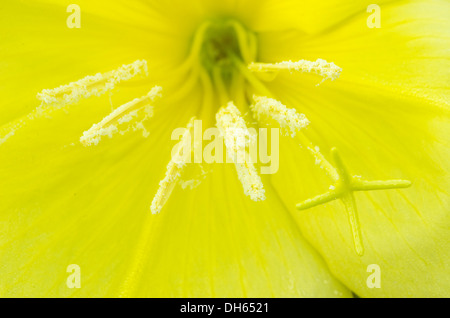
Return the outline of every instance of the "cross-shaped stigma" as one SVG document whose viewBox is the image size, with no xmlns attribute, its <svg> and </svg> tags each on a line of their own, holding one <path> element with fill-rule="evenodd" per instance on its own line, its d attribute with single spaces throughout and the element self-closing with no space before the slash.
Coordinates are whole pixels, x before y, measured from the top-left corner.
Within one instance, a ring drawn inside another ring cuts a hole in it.
<svg viewBox="0 0 450 318">
<path fill-rule="evenodd" d="M 364 249 L 361 236 L 361 231 L 357 211 L 354 195 L 353 191 L 361 191 L 382 190 L 404 188 L 411 186 L 411 182 L 407 180 L 366 181 L 357 176 L 350 175 L 339 154 L 336 148 L 332 148 L 331 153 L 339 178 L 329 192 L 317 196 L 296 205 L 298 210 L 303 210 L 338 199 L 343 201 L 348 217 L 349 223 L 352 232 L 354 245 L 356 253 L 361 257 L 364 253 Z"/>
</svg>

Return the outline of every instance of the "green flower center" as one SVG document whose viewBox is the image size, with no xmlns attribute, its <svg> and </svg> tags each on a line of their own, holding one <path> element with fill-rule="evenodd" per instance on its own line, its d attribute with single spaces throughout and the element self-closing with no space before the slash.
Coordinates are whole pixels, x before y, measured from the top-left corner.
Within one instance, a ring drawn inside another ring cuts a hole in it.
<svg viewBox="0 0 450 318">
<path fill-rule="evenodd" d="M 239 21 L 232 19 L 220 19 L 212 21 L 206 21 L 197 31 L 195 37 L 199 37 L 202 42 L 199 57 L 203 66 L 210 72 L 215 68 L 220 68 L 223 73 L 231 72 L 234 66 L 233 59 L 238 58 L 245 63 L 249 63 L 256 60 L 257 56 L 257 40 L 255 34 L 247 29 Z"/>
</svg>

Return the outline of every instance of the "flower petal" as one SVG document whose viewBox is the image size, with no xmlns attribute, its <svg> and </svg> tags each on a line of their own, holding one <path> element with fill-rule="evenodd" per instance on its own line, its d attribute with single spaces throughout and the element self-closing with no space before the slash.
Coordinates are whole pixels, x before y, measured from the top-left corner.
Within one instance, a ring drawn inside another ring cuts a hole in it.
<svg viewBox="0 0 450 318">
<path fill-rule="evenodd" d="M 256 204 L 243 195 L 242 186 L 239 182 L 233 165 L 216 164 L 205 169 L 214 169 L 198 187 L 193 190 L 184 190 L 178 187 L 174 192 L 166 207 L 157 218 L 151 217 L 148 232 L 150 236 L 145 238 L 148 242 L 141 254 L 145 256 L 140 274 L 129 286 L 131 291 L 141 295 L 181 297 L 334 297 L 349 296 L 349 292 L 332 277 L 318 256 L 308 245 L 297 231 L 295 224 L 276 196 L 272 195 L 272 199 Z"/>
<path fill-rule="evenodd" d="M 449 166 L 448 159 L 449 95 L 445 84 L 448 80 L 448 54 L 442 48 L 448 47 L 449 37 L 443 14 L 449 3 L 440 2 L 411 4 L 386 6 L 382 8 L 384 18 L 381 30 L 363 29 L 365 15 L 357 16 L 349 23 L 309 42 L 303 42 L 303 58 L 313 56 L 328 59 L 343 68 L 342 77 L 337 81 L 312 88 L 312 76 L 295 79 L 292 75 L 280 75 L 271 88 L 283 103 L 304 113 L 311 122 L 308 135 L 330 161 L 329 151 L 333 146 L 338 148 L 351 172 L 368 180 L 393 179 L 410 179 L 414 185 L 408 189 L 355 193 L 366 251 L 361 258 L 354 251 L 351 233 L 343 204 L 337 201 L 305 211 L 293 212 L 303 233 L 324 257 L 335 275 L 359 296 L 422 297 L 449 296 L 450 282 L 448 278 L 450 217 L 449 212 Z M 272 177 L 275 187 L 289 208 L 304 200 L 327 191 L 332 182 L 318 166 L 312 169 L 314 162 L 306 149 L 301 149 L 298 141 L 285 141 L 280 150 L 291 149 L 291 157 L 280 157 L 280 171 Z M 369 264 L 378 264 L 381 270 L 381 288 L 370 288 L 366 283 L 370 274 L 367 270 Z"/>
<path fill-rule="evenodd" d="M 0 188 L 1 232 L 1 294 L 7 296 L 61 296 L 102 297 L 108 296 L 161 297 L 241 297 L 276 297 L 339 297 L 352 295 L 330 273 L 321 258 L 304 239 L 286 209 L 270 189 L 271 199 L 256 205 L 245 196 L 233 165 L 218 165 L 206 169 L 214 168 L 196 189 L 190 190 L 177 187 L 160 215 L 151 215 L 149 207 L 170 156 L 170 133 L 177 126 L 182 127 L 190 114 L 187 110 L 180 119 L 174 119 L 174 112 L 170 110 L 159 114 L 158 121 L 153 120 L 151 135 L 145 140 L 135 133 L 102 142 L 94 148 L 73 146 L 36 157 L 28 157 L 24 151 L 19 157 L 15 144 L 23 141 L 25 133 L 5 145 L 0 173 L 4 182 Z M 72 263 L 81 267 L 81 289 L 68 289 L 65 283 L 69 275 L 65 270 Z"/>
<path fill-rule="evenodd" d="M 259 32 L 276 31 L 282 30 L 286 31 L 291 30 L 297 30 L 307 34 L 317 34 L 344 23 L 358 13 L 365 11 L 369 5 L 374 2 L 368 1 L 347 1 L 337 0 L 315 1 L 281 0 L 270 0 L 266 1 L 260 1 L 255 7 L 257 14 L 251 15 L 251 27 Z M 393 2 L 388 0 L 381 0 L 376 3 L 382 6 L 386 3 Z"/>
</svg>

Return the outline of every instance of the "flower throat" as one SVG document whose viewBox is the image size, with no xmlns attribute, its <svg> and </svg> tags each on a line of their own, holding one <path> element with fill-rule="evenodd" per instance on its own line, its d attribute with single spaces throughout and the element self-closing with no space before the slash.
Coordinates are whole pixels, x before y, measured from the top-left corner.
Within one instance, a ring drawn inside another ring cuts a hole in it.
<svg viewBox="0 0 450 318">
<path fill-rule="evenodd" d="M 246 64 L 256 60 L 257 56 L 257 39 L 255 34 L 247 29 L 238 21 L 230 19 L 218 19 L 220 20 L 209 21 L 205 22 L 197 31 L 194 37 L 202 41 L 199 57 L 202 65 L 209 72 L 213 73 L 215 69 L 219 69 L 224 74 L 230 74 L 233 70 L 235 58 Z"/>
</svg>

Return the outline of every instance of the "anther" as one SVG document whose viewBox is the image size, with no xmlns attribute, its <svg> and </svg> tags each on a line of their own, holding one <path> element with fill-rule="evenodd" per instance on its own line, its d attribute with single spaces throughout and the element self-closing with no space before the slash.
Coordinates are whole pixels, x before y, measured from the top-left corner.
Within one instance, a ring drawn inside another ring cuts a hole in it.
<svg viewBox="0 0 450 318">
<path fill-rule="evenodd" d="M 99 123 L 95 124 L 88 130 L 84 132 L 79 141 L 85 146 L 97 145 L 103 136 L 107 136 L 111 138 L 117 132 L 123 134 L 131 129 L 135 131 L 139 129 L 143 130 L 143 136 L 147 137 L 148 133 L 143 124 L 144 121 L 153 116 L 153 109 L 152 104 L 156 98 L 161 96 L 162 87 L 156 86 L 146 95 L 135 99 L 119 107 L 112 112 L 101 121 Z M 129 127 L 125 130 L 120 130 L 120 126 L 126 125 Z"/>
<path fill-rule="evenodd" d="M 315 73 L 319 75 L 325 79 L 323 81 L 329 79 L 333 81 L 339 77 L 342 70 L 339 66 L 336 65 L 332 62 L 328 62 L 322 59 L 317 59 L 316 61 L 300 60 L 296 62 L 289 61 L 285 61 L 278 63 L 273 64 L 267 63 L 251 63 L 248 67 L 251 71 L 256 72 L 276 72 L 281 70 L 296 71 Z"/>
<path fill-rule="evenodd" d="M 265 191 L 260 177 L 250 159 L 250 156 L 246 148 L 250 142 L 252 137 L 239 111 L 233 103 L 234 102 L 229 102 L 227 106 L 220 108 L 216 115 L 217 126 L 224 138 L 228 158 L 232 160 L 235 165 L 239 179 L 243 186 L 245 195 L 249 196 L 254 201 L 265 200 Z"/>
<path fill-rule="evenodd" d="M 131 64 L 124 65 L 117 69 L 103 74 L 99 73 L 93 76 L 88 76 L 75 82 L 52 89 L 45 89 L 37 94 L 37 98 L 42 101 L 42 105 L 38 107 L 36 111 L 38 115 L 43 111 L 47 105 L 51 105 L 55 108 L 61 108 L 66 105 L 77 103 L 81 98 L 87 98 L 93 95 L 99 96 L 115 88 L 115 85 L 122 81 L 126 81 L 140 74 L 148 75 L 147 64 L 146 60 L 138 60 Z"/>
<path fill-rule="evenodd" d="M 298 113 L 293 109 L 288 108 L 280 102 L 274 99 L 266 97 L 256 96 L 254 94 L 253 98 L 255 103 L 250 106 L 256 120 L 261 121 L 263 117 L 270 118 L 278 122 L 281 128 L 289 130 L 292 137 L 296 136 L 296 132 L 308 126 L 310 122 L 309 121 L 304 114 Z"/>
<path fill-rule="evenodd" d="M 14 135 L 17 131 L 25 126 L 29 120 L 34 120 L 53 110 L 60 109 L 67 105 L 74 104 L 83 98 L 87 98 L 93 95 L 99 96 L 113 89 L 115 85 L 123 81 L 126 81 L 140 74 L 148 75 L 147 64 L 146 60 L 138 60 L 131 64 L 125 65 L 115 70 L 103 74 L 99 73 L 93 76 L 88 76 L 80 80 L 52 89 L 45 89 L 37 94 L 37 99 L 41 101 L 41 105 L 25 116 L 15 121 L 0 128 L 0 145 Z"/>
<path fill-rule="evenodd" d="M 190 160 L 191 153 L 185 153 L 185 148 L 187 148 L 182 145 L 190 144 L 193 131 L 195 117 L 192 117 L 189 122 L 186 128 L 187 128 L 180 141 L 179 146 L 175 151 L 170 161 L 167 166 L 166 173 L 164 179 L 160 181 L 158 190 L 152 201 L 150 208 L 152 214 L 158 214 L 166 203 L 170 196 L 175 186 L 180 179 L 183 170 L 185 166 Z"/>
</svg>

